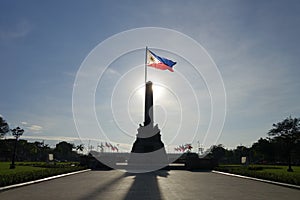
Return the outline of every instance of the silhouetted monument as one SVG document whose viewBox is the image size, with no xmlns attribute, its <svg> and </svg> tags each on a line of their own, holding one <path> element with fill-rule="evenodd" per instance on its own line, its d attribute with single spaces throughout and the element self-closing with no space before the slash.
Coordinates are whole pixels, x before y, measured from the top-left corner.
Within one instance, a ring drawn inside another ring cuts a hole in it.
<svg viewBox="0 0 300 200">
<path fill-rule="evenodd" d="M 163 142 L 161 140 L 160 130 L 157 123 L 154 127 L 153 106 L 153 97 L 152 82 L 148 81 L 146 84 L 145 95 L 145 104 L 144 123 L 142 126 L 140 123 L 140 127 L 137 130 L 138 132 L 136 140 L 133 145 L 131 152 L 130 158 L 128 163 L 130 168 L 134 170 L 137 169 L 148 169 L 159 168 L 163 167 L 168 164 L 168 161 L 166 153 Z"/>
<path fill-rule="evenodd" d="M 140 127 L 138 129 L 137 139 L 133 145 L 132 150 L 131 152 L 138 153 L 146 153 L 151 152 L 164 148 L 164 144 L 162 143 L 161 138 L 160 131 L 157 123 L 154 127 L 153 106 L 153 98 L 152 81 L 151 83 L 150 81 L 146 83 L 145 100 L 145 110 L 144 119 L 144 123 L 143 127 L 140 123 Z"/>
<path fill-rule="evenodd" d="M 211 170 L 216 164 L 211 158 L 199 158 L 198 154 L 194 153 L 185 153 L 182 155 L 167 155 L 165 149 L 164 145 L 161 139 L 160 129 L 158 128 L 158 124 L 154 125 L 153 106 L 153 97 L 152 82 L 148 81 L 146 84 L 145 95 L 145 105 L 144 122 L 137 130 L 138 132 L 130 153 L 106 153 L 94 151 L 91 151 L 93 156 L 98 159 L 98 161 L 91 158 L 81 161 L 85 164 L 94 169 L 109 169 L 113 168 L 124 169 L 130 172 L 136 173 L 139 172 L 148 172 L 158 170 L 165 167 L 168 169 L 174 168 L 174 166 L 167 166 L 171 163 L 184 164 L 184 166 L 177 166 L 176 169 L 190 169 L 188 170 L 200 169 Z"/>
</svg>

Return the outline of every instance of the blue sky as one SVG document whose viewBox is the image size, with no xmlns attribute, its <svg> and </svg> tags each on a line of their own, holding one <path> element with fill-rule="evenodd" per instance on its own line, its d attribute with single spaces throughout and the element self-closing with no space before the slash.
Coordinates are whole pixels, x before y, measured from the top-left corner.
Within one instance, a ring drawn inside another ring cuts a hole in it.
<svg viewBox="0 0 300 200">
<path fill-rule="evenodd" d="M 24 136 L 38 139 L 53 138 L 59 140 L 79 138 L 73 121 L 72 108 L 72 92 L 76 74 L 81 64 L 90 51 L 101 42 L 113 35 L 130 29 L 144 27 L 162 27 L 179 31 L 191 37 L 203 46 L 214 60 L 222 76 L 225 86 L 227 98 L 227 114 L 223 131 L 218 143 L 223 143 L 227 148 L 232 148 L 240 144 L 249 145 L 261 137 L 266 137 L 272 123 L 279 121 L 290 115 L 300 117 L 299 73 L 300 55 L 299 39 L 300 31 L 300 3 L 296 1 L 192 1 L 185 2 L 179 1 L 60 1 L 41 2 L 37 1 L 5 1 L 0 1 L 0 37 L 1 87 L 0 113 L 12 126 L 21 126 L 27 129 Z M 183 134 L 183 144 L 185 139 Z"/>
</svg>

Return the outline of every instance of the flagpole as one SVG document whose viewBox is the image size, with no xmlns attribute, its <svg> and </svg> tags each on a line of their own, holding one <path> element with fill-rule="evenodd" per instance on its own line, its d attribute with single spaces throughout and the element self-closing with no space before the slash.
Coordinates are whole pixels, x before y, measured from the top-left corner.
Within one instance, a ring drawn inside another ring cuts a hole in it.
<svg viewBox="0 0 300 200">
<path fill-rule="evenodd" d="M 147 52 L 148 48 L 146 45 L 145 59 L 145 85 L 147 81 Z"/>
</svg>

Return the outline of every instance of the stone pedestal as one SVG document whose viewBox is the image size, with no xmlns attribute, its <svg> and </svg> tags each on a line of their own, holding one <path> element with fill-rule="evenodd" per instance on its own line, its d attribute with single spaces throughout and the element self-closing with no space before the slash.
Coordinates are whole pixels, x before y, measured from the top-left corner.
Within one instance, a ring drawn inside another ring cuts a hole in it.
<svg viewBox="0 0 300 200">
<path fill-rule="evenodd" d="M 133 145 L 131 153 L 147 153 L 159 150 L 159 149 L 164 148 L 164 145 L 161 140 L 160 129 L 159 131 L 158 125 L 157 125 L 153 127 L 149 126 L 141 126 L 138 128 L 138 132 L 136 140 Z"/>
</svg>

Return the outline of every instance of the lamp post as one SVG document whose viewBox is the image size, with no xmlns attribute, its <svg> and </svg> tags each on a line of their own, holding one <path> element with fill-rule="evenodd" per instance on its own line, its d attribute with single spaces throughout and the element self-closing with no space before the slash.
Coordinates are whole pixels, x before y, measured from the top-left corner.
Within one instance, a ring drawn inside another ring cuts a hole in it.
<svg viewBox="0 0 300 200">
<path fill-rule="evenodd" d="M 14 128 L 16 129 L 11 129 L 12 134 L 16 139 L 15 138 L 14 150 L 12 160 L 12 162 L 10 166 L 10 169 L 14 169 L 15 167 L 15 157 L 17 145 L 18 138 L 24 133 L 24 130 L 19 127 Z"/>
</svg>

